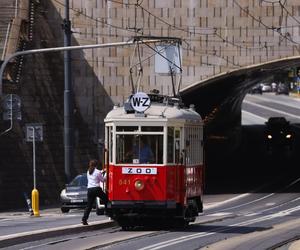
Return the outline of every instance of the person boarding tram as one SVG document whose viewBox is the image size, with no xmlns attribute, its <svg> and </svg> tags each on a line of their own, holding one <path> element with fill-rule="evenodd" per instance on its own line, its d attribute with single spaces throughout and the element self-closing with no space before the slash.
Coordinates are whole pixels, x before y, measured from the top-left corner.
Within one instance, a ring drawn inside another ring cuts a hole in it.
<svg viewBox="0 0 300 250">
<path fill-rule="evenodd" d="M 102 172 L 96 168 L 97 166 L 97 160 L 90 160 L 88 169 L 87 174 L 88 184 L 87 189 L 88 187 L 87 196 L 87 205 L 84 211 L 84 214 L 82 218 L 82 224 L 84 225 L 88 225 L 87 221 L 89 217 L 89 215 L 91 211 L 96 198 L 97 197 L 99 197 L 104 203 L 106 208 L 108 201 L 107 195 L 105 193 L 100 186 L 101 181 L 103 184 L 106 180 L 106 176 L 103 176 Z"/>
</svg>

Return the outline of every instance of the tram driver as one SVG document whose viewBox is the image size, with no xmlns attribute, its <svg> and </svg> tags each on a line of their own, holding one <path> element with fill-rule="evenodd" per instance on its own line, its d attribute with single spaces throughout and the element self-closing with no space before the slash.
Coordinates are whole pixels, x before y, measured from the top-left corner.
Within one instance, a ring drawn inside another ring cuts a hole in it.
<svg viewBox="0 0 300 250">
<path fill-rule="evenodd" d="M 127 153 L 126 156 L 131 158 L 133 163 L 138 163 L 142 164 L 149 163 L 153 163 L 154 161 L 154 156 L 151 148 L 147 142 L 146 138 L 141 136 L 142 137 L 138 137 L 139 139 L 135 145 L 134 145 L 132 150 Z"/>
</svg>

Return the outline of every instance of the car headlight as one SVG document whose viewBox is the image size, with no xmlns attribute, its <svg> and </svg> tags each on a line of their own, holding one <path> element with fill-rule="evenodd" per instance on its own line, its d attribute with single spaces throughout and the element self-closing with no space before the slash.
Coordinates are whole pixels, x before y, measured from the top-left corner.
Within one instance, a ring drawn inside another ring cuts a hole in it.
<svg viewBox="0 0 300 250">
<path fill-rule="evenodd" d="M 267 137 L 268 139 L 272 139 L 272 135 L 269 134 Z"/>
<path fill-rule="evenodd" d="M 286 137 L 288 139 L 289 139 L 293 136 L 291 134 L 287 134 Z"/>
<path fill-rule="evenodd" d="M 67 199 L 66 192 L 66 191 L 67 190 L 63 189 L 60 194 L 61 199 Z"/>
</svg>

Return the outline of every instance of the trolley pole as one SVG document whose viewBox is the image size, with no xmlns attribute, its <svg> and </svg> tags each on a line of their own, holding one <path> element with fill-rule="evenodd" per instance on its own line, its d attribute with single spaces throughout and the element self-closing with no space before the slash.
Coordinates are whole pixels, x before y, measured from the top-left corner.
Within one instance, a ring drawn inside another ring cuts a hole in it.
<svg viewBox="0 0 300 250">
<path fill-rule="evenodd" d="M 67 49 L 64 53 L 64 145 L 65 165 L 64 163 L 65 169 L 65 173 L 67 182 L 71 181 L 71 170 L 73 170 L 74 157 L 73 132 L 73 93 L 71 73 L 71 51 Z M 71 46 L 71 23 L 69 19 L 69 0 L 65 0 L 65 19 L 63 20 L 64 38 L 64 47 L 68 47 Z"/>
</svg>

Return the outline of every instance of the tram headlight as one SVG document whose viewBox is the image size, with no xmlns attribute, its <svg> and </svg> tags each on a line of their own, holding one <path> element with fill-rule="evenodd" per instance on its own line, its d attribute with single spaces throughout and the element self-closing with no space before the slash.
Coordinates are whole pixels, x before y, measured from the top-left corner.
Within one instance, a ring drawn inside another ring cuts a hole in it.
<svg viewBox="0 0 300 250">
<path fill-rule="evenodd" d="M 268 139 L 272 139 L 272 135 L 269 134 L 267 137 Z"/>
<path fill-rule="evenodd" d="M 136 190 L 140 191 L 143 190 L 144 186 L 144 182 L 141 180 L 136 180 L 134 184 Z"/>
<path fill-rule="evenodd" d="M 287 139 L 291 139 L 292 135 L 291 134 L 287 134 L 286 137 Z"/>
</svg>

